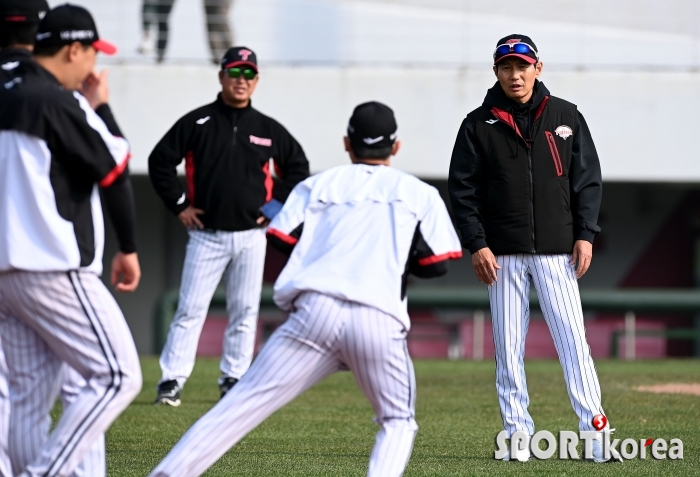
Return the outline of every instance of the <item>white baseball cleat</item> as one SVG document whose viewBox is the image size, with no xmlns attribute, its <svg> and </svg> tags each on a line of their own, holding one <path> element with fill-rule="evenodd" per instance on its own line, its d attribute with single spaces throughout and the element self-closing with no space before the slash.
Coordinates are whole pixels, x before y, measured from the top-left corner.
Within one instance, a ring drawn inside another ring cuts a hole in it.
<svg viewBox="0 0 700 477">
<path fill-rule="evenodd" d="M 604 454 L 603 437 L 604 439 L 603 432 L 598 432 L 595 439 L 592 441 L 593 461 L 597 463 L 614 462 L 624 462 L 618 451 L 614 449 L 610 448 L 610 458 L 606 459 Z M 612 434 L 616 429 L 610 429 L 609 434 Z"/>
<path fill-rule="evenodd" d="M 530 459 L 531 455 L 530 446 L 530 439 L 528 438 L 526 442 L 526 446 L 525 449 L 517 449 L 515 455 L 513 459 L 511 459 L 511 455 L 510 450 L 507 450 L 505 456 L 501 459 L 504 461 L 516 460 L 522 462 L 526 462 Z"/>
</svg>

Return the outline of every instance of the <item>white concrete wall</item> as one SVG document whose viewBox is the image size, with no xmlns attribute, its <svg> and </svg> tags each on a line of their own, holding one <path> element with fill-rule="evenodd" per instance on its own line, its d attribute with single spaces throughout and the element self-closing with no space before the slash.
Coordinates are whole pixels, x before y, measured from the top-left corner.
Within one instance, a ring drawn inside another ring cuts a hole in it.
<svg viewBox="0 0 700 477">
<path fill-rule="evenodd" d="M 446 178 L 452 147 L 460 122 L 469 111 L 481 104 L 486 90 L 495 80 L 488 68 L 444 68 L 300 67 L 263 65 L 253 105 L 283 123 L 302 144 L 315 172 L 346 162 L 341 140 L 353 107 L 362 101 L 377 100 L 390 105 L 395 111 L 404 148 L 395 162 L 396 166 L 423 177 Z M 700 73 L 686 72 L 544 71 L 543 80 L 552 93 L 576 103 L 589 123 L 601 160 L 605 179 L 619 181 L 700 181 L 700 150 L 695 132 L 700 130 L 697 96 Z M 133 147 L 132 171 L 146 173 L 148 153 L 176 119 L 191 109 L 213 100 L 218 90 L 217 69 L 212 66 L 161 65 L 109 65 L 113 108 Z"/>
<path fill-rule="evenodd" d="M 494 82 L 489 63 L 497 38 L 513 32 L 527 33 L 536 41 L 545 65 L 544 81 L 554 94 L 577 103 L 588 120 L 601 156 L 605 179 L 629 181 L 700 181 L 700 159 L 694 137 L 700 126 L 698 91 L 700 84 L 700 0 L 532 0 L 524 5 L 472 0 L 234 0 L 229 19 L 237 42 L 255 49 L 262 64 L 262 77 L 253 104 L 285 124 L 305 147 L 315 172 L 346 161 L 339 143 L 352 108 L 359 102 L 374 99 L 386 102 L 395 109 L 405 147 L 396 165 L 424 177 L 445 178 L 457 127 L 466 113 L 480 104 L 487 88 Z M 155 65 L 152 57 L 135 53 L 141 37 L 141 0 L 76 0 L 93 11 L 102 37 L 115 41 L 121 50 L 115 58 L 100 58 L 101 65 L 112 69 L 113 105 L 134 149 L 133 171 L 145 173 L 147 157 L 154 144 L 180 115 L 214 98 L 217 90 L 216 71 L 209 61 L 202 0 L 176 0 L 170 18 L 171 36 L 164 65 Z M 50 0 L 53 6 L 65 0 Z"/>
</svg>

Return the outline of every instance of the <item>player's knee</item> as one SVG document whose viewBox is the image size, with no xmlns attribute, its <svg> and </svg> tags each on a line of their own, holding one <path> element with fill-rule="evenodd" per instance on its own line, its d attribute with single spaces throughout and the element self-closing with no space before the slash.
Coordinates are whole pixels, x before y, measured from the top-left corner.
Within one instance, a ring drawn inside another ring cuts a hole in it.
<svg viewBox="0 0 700 477">
<path fill-rule="evenodd" d="M 122 382 L 120 388 L 131 400 L 138 395 L 142 388 L 143 381 L 141 369 L 137 362 L 136 365 L 132 366 L 123 373 L 122 378 Z"/>
</svg>

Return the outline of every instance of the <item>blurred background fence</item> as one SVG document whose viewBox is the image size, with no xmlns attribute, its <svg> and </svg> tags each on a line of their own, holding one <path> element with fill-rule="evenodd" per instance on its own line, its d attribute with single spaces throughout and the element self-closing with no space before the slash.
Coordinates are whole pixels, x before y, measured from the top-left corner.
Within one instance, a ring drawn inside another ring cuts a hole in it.
<svg viewBox="0 0 700 477">
<path fill-rule="evenodd" d="M 669 328 L 663 316 L 700 313 L 700 290 L 624 290 L 589 289 L 582 292 L 582 304 L 585 313 L 593 312 L 606 315 L 586 320 L 587 337 L 595 358 L 623 358 L 629 360 L 640 358 L 661 358 L 666 356 L 666 340 L 695 340 L 700 338 L 700 330 L 691 328 Z M 414 358 L 484 359 L 493 357 L 488 292 L 483 288 L 425 286 L 409 289 L 408 303 L 413 325 L 408 335 L 409 349 Z M 221 352 L 221 337 L 227 322 L 225 294 L 220 288 L 213 297 L 209 318 L 204 327 L 197 354 L 205 356 L 218 356 Z M 530 326 L 526 348 L 527 358 L 556 358 L 556 351 L 548 329 L 541 316 L 536 314 L 539 307 L 539 298 L 533 292 L 530 297 L 530 307 L 535 314 Z M 268 336 L 285 318 L 285 314 L 277 310 L 272 299 L 272 287 L 264 287 L 261 298 L 261 317 L 259 321 L 256 349 L 263 345 Z M 178 291 L 172 290 L 161 297 L 155 311 L 155 349 L 160 350 L 164 346 L 168 328 L 177 307 Z"/>
</svg>

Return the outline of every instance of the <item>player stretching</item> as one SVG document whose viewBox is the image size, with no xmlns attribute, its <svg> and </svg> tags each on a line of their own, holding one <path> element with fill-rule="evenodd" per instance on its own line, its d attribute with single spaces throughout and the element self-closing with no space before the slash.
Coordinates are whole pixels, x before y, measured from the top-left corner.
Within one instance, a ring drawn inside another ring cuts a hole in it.
<svg viewBox="0 0 700 477">
<path fill-rule="evenodd" d="M 383 104 L 372 102 L 358 106 L 351 117 L 345 144 L 353 165 L 340 166 L 305 180 L 294 189 L 281 213 L 272 221 L 267 236 L 279 248 L 292 254 L 275 285 L 274 301 L 291 315 L 271 337 L 246 375 L 224 398 L 183 436 L 152 476 L 199 476 L 231 447 L 275 411 L 332 373 L 349 369 L 376 412 L 376 422 L 381 426 L 370 459 L 368 476 L 401 476 L 408 461 L 418 426 L 414 419 L 415 383 L 413 367 L 407 351 L 406 337 L 410 324 L 406 306 L 406 283 L 408 272 L 424 278 L 445 274 L 447 259 L 461 257 L 459 242 L 438 191 L 412 176 L 388 167 L 399 148 L 393 111 Z M 212 445 L 213 434 L 220 445 Z"/>
<path fill-rule="evenodd" d="M 193 369 L 198 341 L 213 294 L 223 275 L 229 321 L 224 335 L 219 384 L 222 397 L 249 368 L 253 355 L 267 241 L 263 225 L 266 218 L 260 213 L 261 205 L 284 201 L 294 186 L 309 176 L 309 166 L 301 147 L 282 125 L 252 108 L 250 98 L 258 82 L 258 69 L 255 53 L 244 47 L 233 47 L 223 56 L 219 78 L 222 89 L 216 101 L 192 111 L 177 121 L 155 148 L 149 159 L 149 174 L 154 187 L 170 211 L 177 215 L 190 234 L 181 281 L 178 306 L 160 360 L 162 377 L 158 385 L 156 404 L 180 405 L 180 391 Z M 176 173 L 176 167 L 184 158 L 188 191 L 183 190 Z M 281 181 L 274 182 L 270 167 L 270 158 Z"/>
<path fill-rule="evenodd" d="M 97 51 L 114 54 L 115 47 L 99 39 L 92 16 L 83 8 L 66 4 L 49 11 L 40 23 L 34 52 L 36 63 L 21 60 L 13 69 L 21 70 L 0 89 L 0 226 L 4 234 L 0 247 L 0 323 L 9 376 L 11 402 L 10 449 L 15 476 L 69 475 L 107 428 L 136 395 L 141 387 L 140 365 L 133 340 L 120 309 L 100 279 L 104 234 L 99 186 L 119 239 L 120 251 L 112 261 L 112 281 L 118 291 L 135 291 L 141 275 L 135 245 L 135 214 L 131 187 L 126 168 L 130 150 L 105 103 L 93 110 L 106 95 L 104 76 L 92 76 Z M 49 416 L 65 362 L 87 381 L 78 388 L 73 381 L 74 401 L 65 411 L 47 440 Z M 97 475 L 105 470 L 103 461 L 85 472 Z M 85 97 L 73 92 L 82 86 Z"/>
<path fill-rule="evenodd" d="M 600 229 L 596 224 L 602 195 L 602 182 L 598 157 L 586 122 L 575 105 L 550 95 L 544 84 L 537 80 L 543 69 L 535 44 L 526 35 L 511 35 L 498 41 L 493 57 L 497 82 L 488 92 L 482 106 L 471 112 L 462 123 L 454 148 L 449 175 L 449 192 L 464 247 L 470 250 L 477 277 L 489 287 L 496 358 L 496 384 L 504 426 L 509 437 L 518 430 L 533 435 L 535 427 L 528 410 L 529 401 L 523 364 L 525 338 L 528 329 L 530 280 L 534 283 L 545 319 L 552 335 L 563 368 L 571 403 L 580 421 L 580 430 L 595 431 L 591 418 L 603 413 L 598 377 L 586 339 L 577 280 L 588 270 L 592 255 L 592 241 Z M 603 461 L 600 432 L 593 446 L 595 461 Z M 512 458 L 529 459 L 529 449 Z"/>
</svg>

